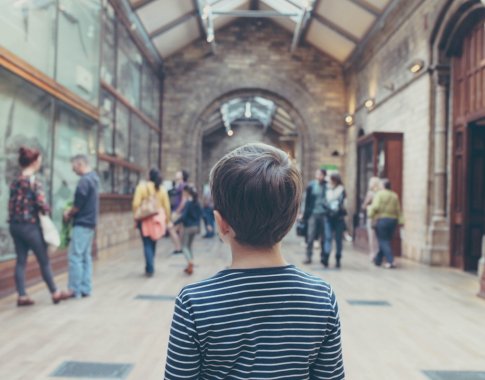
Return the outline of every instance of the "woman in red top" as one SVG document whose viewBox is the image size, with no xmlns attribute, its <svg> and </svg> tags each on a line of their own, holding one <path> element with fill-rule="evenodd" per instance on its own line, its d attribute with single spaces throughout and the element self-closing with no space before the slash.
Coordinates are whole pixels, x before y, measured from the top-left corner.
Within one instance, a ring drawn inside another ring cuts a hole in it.
<svg viewBox="0 0 485 380">
<path fill-rule="evenodd" d="M 25 269 L 29 250 L 34 252 L 44 279 L 52 295 L 52 301 L 56 304 L 63 299 L 63 295 L 57 288 L 54 282 L 47 251 L 47 247 L 42 234 L 39 219 L 39 213 L 46 214 L 50 212 L 41 183 L 33 175 L 40 169 L 42 162 L 42 156 L 38 150 L 21 147 L 19 151 L 19 157 L 18 161 L 21 168 L 21 174 L 10 184 L 9 214 L 10 232 L 14 242 L 16 253 L 15 279 L 18 295 L 17 306 L 29 306 L 34 304 L 33 300 L 27 296 L 25 288 Z"/>
</svg>

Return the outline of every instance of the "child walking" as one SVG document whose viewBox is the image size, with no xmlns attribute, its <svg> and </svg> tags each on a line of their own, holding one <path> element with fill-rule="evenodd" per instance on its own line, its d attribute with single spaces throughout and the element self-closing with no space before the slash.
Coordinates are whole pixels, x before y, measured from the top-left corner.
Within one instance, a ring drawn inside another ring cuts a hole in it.
<svg viewBox="0 0 485 380">
<path fill-rule="evenodd" d="M 184 228 L 182 246 L 182 250 L 187 260 L 187 266 L 184 271 L 191 276 L 193 272 L 194 263 L 193 265 L 194 256 L 192 250 L 192 244 L 196 234 L 200 233 L 200 226 L 202 214 L 202 210 L 198 200 L 198 195 L 196 189 L 190 185 L 185 185 L 183 191 L 183 197 L 186 201 L 181 216 L 173 223 L 176 225 L 183 223 Z"/>
<path fill-rule="evenodd" d="M 331 286 L 319 278 L 308 274 L 285 261 L 281 251 L 281 241 L 294 224 L 300 203 L 302 190 L 301 176 L 284 151 L 263 144 L 249 144 L 235 150 L 222 158 L 211 171 L 211 187 L 214 203 L 215 216 L 220 238 L 231 247 L 232 265 L 209 279 L 185 287 L 177 297 L 169 341 L 165 375 L 166 380 L 185 379 L 345 379 L 341 347 L 339 313 L 336 298 Z"/>
</svg>

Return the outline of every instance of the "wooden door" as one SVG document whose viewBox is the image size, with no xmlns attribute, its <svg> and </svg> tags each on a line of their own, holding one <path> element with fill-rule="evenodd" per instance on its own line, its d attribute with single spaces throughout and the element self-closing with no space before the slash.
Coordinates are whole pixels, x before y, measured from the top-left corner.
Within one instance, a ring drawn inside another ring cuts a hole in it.
<svg viewBox="0 0 485 380">
<path fill-rule="evenodd" d="M 452 177 L 451 182 L 452 186 L 450 212 L 451 265 L 455 267 L 473 271 L 477 269 L 477 256 L 480 249 L 477 245 L 477 240 L 481 245 L 480 227 L 483 232 L 483 221 L 479 222 L 481 206 L 483 211 L 483 186 L 481 194 L 477 192 L 483 184 L 483 164 L 482 132 L 483 128 L 474 123 L 485 115 L 485 60 L 484 37 L 485 31 L 482 20 L 474 25 L 470 25 L 469 31 L 465 34 L 459 51 L 454 52 L 452 63 L 453 96 L 452 100 L 453 106 Z"/>
<path fill-rule="evenodd" d="M 464 269 L 468 271 L 477 271 L 478 267 L 478 262 L 481 256 L 482 237 L 485 233 L 485 126 L 480 126 L 476 124 L 471 124 L 469 131 L 469 168 L 468 189 L 468 223 L 467 234 L 465 242 L 465 256 Z"/>
</svg>

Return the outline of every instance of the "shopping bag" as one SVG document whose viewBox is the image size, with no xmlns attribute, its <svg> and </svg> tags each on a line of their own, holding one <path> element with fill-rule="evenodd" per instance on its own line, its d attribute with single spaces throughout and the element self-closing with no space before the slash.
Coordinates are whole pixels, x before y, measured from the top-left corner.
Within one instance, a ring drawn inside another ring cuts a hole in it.
<svg viewBox="0 0 485 380">
<path fill-rule="evenodd" d="M 60 246 L 61 241 L 60 240 L 60 235 L 58 231 L 53 222 L 49 216 L 43 214 L 39 214 L 40 224 L 44 240 L 47 244 L 56 248 Z"/>
</svg>

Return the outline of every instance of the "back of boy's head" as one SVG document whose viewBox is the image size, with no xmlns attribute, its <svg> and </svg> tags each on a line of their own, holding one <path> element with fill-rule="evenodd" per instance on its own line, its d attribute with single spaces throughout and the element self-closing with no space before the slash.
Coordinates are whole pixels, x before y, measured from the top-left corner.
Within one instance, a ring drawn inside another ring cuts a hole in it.
<svg viewBox="0 0 485 380">
<path fill-rule="evenodd" d="M 299 172 L 291 161 L 286 153 L 279 149 L 265 144 L 256 143 L 242 146 L 224 156 L 212 169 L 210 175 L 210 184 L 215 208 L 234 230 L 236 240 L 243 245 L 258 248 L 269 248 L 280 242 L 289 231 L 294 223 L 297 215 L 301 199 L 302 189 L 302 180 Z"/>
</svg>

